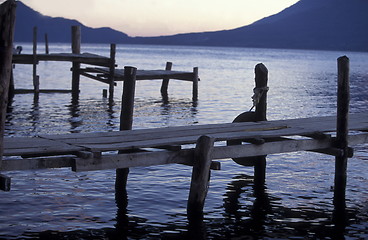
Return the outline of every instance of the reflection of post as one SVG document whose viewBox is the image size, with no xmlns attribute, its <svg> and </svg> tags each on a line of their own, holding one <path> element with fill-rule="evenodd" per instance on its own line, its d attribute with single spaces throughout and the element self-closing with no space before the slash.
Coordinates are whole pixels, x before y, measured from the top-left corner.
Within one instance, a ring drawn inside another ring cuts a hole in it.
<svg viewBox="0 0 368 240">
<path fill-rule="evenodd" d="M 349 153 L 348 144 L 348 124 L 349 102 L 350 98 L 349 75 L 349 59 L 345 56 L 338 59 L 338 79 L 337 102 L 337 118 L 336 147 L 342 150 L 343 154 L 340 156 L 336 156 L 335 161 L 335 172 L 334 195 L 335 220 L 341 223 L 345 222 L 344 221 L 345 215 L 345 196 L 347 176 L 347 161 Z"/>
</svg>

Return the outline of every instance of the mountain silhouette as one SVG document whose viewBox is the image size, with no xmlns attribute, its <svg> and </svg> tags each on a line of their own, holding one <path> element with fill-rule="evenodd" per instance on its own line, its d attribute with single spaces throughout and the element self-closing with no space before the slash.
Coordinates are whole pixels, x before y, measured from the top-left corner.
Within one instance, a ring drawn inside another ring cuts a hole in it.
<svg viewBox="0 0 368 240">
<path fill-rule="evenodd" d="M 33 27 L 37 25 L 38 31 L 38 40 L 43 42 L 45 33 L 47 33 L 49 42 L 71 42 L 71 26 L 76 25 L 80 25 L 81 27 L 82 42 L 87 43 L 122 43 L 125 39 L 129 38 L 127 34 L 108 28 L 92 28 L 85 26 L 76 20 L 72 20 L 59 17 L 53 18 L 54 17 L 45 16 L 27 6 L 20 1 L 17 1 L 16 17 L 15 32 L 14 36 L 15 42 L 33 42 Z"/>
<path fill-rule="evenodd" d="M 344 50 L 361 51 L 368 51 L 368 0 L 302 0 L 277 14 L 267 17 L 247 26 L 241 27 L 236 29 L 212 32 L 181 34 L 163 37 L 139 38 L 135 39 L 137 43 L 162 44 L 198 45 L 213 46 L 254 47 L 305 49 Z"/>
<path fill-rule="evenodd" d="M 301 0 L 295 4 L 277 14 L 262 19 L 244 27 L 228 30 L 208 32 L 178 34 L 169 36 L 149 37 L 130 37 L 126 34 L 107 28 L 101 28 L 95 29 L 86 27 L 77 21 L 60 18 L 53 18 L 42 15 L 18 1 L 16 30 L 15 41 L 32 41 L 32 26 L 38 26 L 40 34 L 48 33 L 50 42 L 70 42 L 70 25 L 82 25 L 82 42 L 101 43 L 150 44 L 175 45 L 223 46 L 234 47 L 282 48 L 302 49 L 333 50 L 368 51 L 368 0 Z"/>
</svg>

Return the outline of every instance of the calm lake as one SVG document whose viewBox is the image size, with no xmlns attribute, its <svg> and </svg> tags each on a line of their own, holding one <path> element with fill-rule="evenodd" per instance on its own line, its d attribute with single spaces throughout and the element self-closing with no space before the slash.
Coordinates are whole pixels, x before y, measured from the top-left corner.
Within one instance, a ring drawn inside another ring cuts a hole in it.
<svg viewBox="0 0 368 240">
<path fill-rule="evenodd" d="M 349 52 L 267 49 L 125 45 L 117 45 L 117 63 L 119 67 L 134 66 L 140 69 L 164 69 L 166 61 L 173 61 L 173 70 L 192 71 L 193 67 L 199 67 L 199 102 L 193 105 L 191 83 L 172 80 L 169 85 L 169 103 L 164 104 L 160 94 L 161 81 L 138 81 L 136 87 L 136 98 L 133 129 L 230 122 L 239 114 L 251 108 L 254 83 L 254 68 L 257 63 L 263 63 L 269 69 L 268 120 L 332 115 L 336 114 L 337 58 L 344 55 L 350 57 L 351 95 L 351 113 L 368 111 L 368 53 Z M 128 205 L 126 213 L 116 206 L 114 186 L 115 170 L 74 173 L 70 169 L 12 172 L 6 172 L 12 179 L 12 191 L 0 193 L 0 239 L 193 239 L 186 216 L 186 208 L 191 176 L 191 167 L 177 165 L 131 168 L 128 183 Z M 222 170 L 212 171 L 209 191 L 206 199 L 203 230 L 197 238 L 217 239 L 368 239 L 368 146 L 355 146 L 354 158 L 349 159 L 346 197 L 349 220 L 343 235 L 338 235 L 332 221 L 333 201 L 334 157 L 308 152 L 268 155 L 267 160 L 267 175 L 265 192 L 256 198 L 252 183 L 253 168 L 238 165 L 230 159 L 221 160 Z M 40 134 L 68 133 L 118 130 L 122 91 L 120 82 L 116 88 L 114 103 L 110 105 L 108 99 L 102 97 L 102 89 L 108 89 L 107 85 L 82 77 L 80 98 L 77 103 L 73 102 L 70 94 L 41 94 L 37 100 L 32 94 L 15 95 L 10 107 L 5 130 L 7 136 L 32 136 Z M 37 66 L 42 89 L 70 89 L 71 81 L 70 63 L 54 62 L 42 62 Z M 32 65 L 15 65 L 14 76 L 16 88 L 32 88 Z M 92 45 L 84 44 L 81 51 L 109 56 L 109 45 Z M 50 46 L 50 52 L 71 52 L 68 44 L 55 44 Z M 32 53 L 31 44 L 18 44 L 23 46 L 23 53 Z M 44 51 L 40 45 L 39 52 Z"/>
</svg>

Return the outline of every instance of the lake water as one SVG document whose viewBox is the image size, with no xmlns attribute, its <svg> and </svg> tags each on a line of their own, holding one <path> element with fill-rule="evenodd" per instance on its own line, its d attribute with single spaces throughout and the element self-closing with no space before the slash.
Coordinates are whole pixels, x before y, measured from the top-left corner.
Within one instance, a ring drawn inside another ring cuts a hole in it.
<svg viewBox="0 0 368 240">
<path fill-rule="evenodd" d="M 132 66 L 142 69 L 164 69 L 166 60 L 173 62 L 173 70 L 191 71 L 193 67 L 199 67 L 200 80 L 198 105 L 191 101 L 191 83 L 172 80 L 169 85 L 169 103 L 164 104 L 160 95 L 160 81 L 137 81 L 133 129 L 172 126 L 231 122 L 239 113 L 250 110 L 254 84 L 254 68 L 257 63 L 264 63 L 269 71 L 268 120 L 331 115 L 336 114 L 337 58 L 345 54 L 350 58 L 351 84 L 351 113 L 368 111 L 368 53 L 349 52 L 232 48 L 123 45 L 117 45 L 117 62 L 119 67 Z M 128 183 L 128 205 L 126 213 L 116 206 L 114 188 L 115 170 L 74 173 L 70 169 L 12 172 L 4 173 L 12 178 L 12 191 L 0 193 L 0 239 L 194 239 L 186 217 L 186 207 L 191 175 L 191 167 L 177 165 L 131 168 Z M 224 239 L 368 239 L 368 151 L 367 146 L 355 146 L 355 155 L 348 162 L 347 202 L 348 222 L 340 236 L 331 220 L 333 208 L 334 157 L 308 152 L 268 155 L 267 160 L 267 175 L 265 191 L 257 198 L 252 183 L 253 168 L 240 166 L 229 159 L 221 160 L 222 171 L 212 171 L 209 191 L 206 199 L 203 228 L 196 238 Z M 15 95 L 6 122 L 6 136 L 32 136 L 44 133 L 62 133 L 118 130 L 121 100 L 121 84 L 116 87 L 114 104 L 102 97 L 102 89 L 108 86 L 82 77 L 80 97 L 78 103 L 73 103 L 70 94 L 41 94 L 37 100 L 31 94 Z M 70 89 L 71 80 L 70 63 L 52 62 L 41 62 L 38 68 L 42 88 Z M 32 66 L 17 65 L 14 70 L 16 88 L 32 88 Z M 82 45 L 82 51 L 109 56 L 109 45 Z M 69 44 L 50 45 L 50 52 L 70 52 Z M 24 53 L 31 53 L 31 45 L 23 43 Z"/>
</svg>

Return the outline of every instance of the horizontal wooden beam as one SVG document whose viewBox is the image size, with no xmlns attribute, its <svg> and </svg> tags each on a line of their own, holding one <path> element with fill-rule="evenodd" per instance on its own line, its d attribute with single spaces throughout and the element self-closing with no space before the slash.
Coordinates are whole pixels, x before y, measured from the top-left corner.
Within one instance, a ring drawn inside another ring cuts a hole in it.
<svg viewBox="0 0 368 240">
<path fill-rule="evenodd" d="M 71 93 L 71 90 L 65 89 L 41 89 L 40 88 L 39 93 Z M 33 89 L 15 89 L 14 92 L 16 94 L 24 94 L 35 93 L 35 90 Z"/>
</svg>

